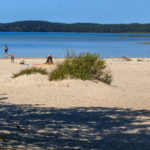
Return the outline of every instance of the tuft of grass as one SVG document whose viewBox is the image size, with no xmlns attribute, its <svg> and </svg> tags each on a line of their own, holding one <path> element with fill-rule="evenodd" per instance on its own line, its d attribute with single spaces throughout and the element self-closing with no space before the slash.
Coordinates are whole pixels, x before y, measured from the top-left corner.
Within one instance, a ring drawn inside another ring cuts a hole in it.
<svg viewBox="0 0 150 150">
<path fill-rule="evenodd" d="M 46 69 L 42 68 L 31 67 L 33 68 L 28 68 L 20 71 L 19 73 L 13 74 L 12 78 L 14 78 L 24 75 L 28 75 L 36 73 L 39 73 L 43 75 L 48 75 L 48 73 Z"/>
<path fill-rule="evenodd" d="M 125 56 L 122 56 L 121 59 L 123 59 L 127 61 L 132 61 L 132 59 Z"/>
<path fill-rule="evenodd" d="M 95 80 L 95 79 L 103 82 L 107 84 L 111 84 L 112 78 L 111 72 L 106 68 L 106 64 L 104 60 L 103 59 L 99 59 L 99 55 L 98 54 L 82 53 L 79 55 L 77 56 L 72 50 L 71 55 L 68 50 L 67 52 L 67 56 L 65 60 L 62 64 L 59 64 L 56 69 L 52 71 L 49 75 L 49 79 L 50 81 L 55 80 L 62 80 L 68 78 L 73 78 L 85 80 Z"/>
<path fill-rule="evenodd" d="M 141 59 L 137 59 L 137 61 L 144 61 Z"/>
</svg>

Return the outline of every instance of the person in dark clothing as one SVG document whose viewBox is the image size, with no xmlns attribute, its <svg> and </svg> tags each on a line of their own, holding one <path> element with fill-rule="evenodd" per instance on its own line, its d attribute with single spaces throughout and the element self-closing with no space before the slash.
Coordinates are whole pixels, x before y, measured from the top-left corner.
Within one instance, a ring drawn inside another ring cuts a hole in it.
<svg viewBox="0 0 150 150">
<path fill-rule="evenodd" d="M 48 55 L 47 59 L 46 64 L 53 64 L 52 56 L 50 55 Z"/>
<path fill-rule="evenodd" d="M 5 55 L 6 58 L 8 55 L 8 48 L 6 44 L 4 47 Z"/>
</svg>

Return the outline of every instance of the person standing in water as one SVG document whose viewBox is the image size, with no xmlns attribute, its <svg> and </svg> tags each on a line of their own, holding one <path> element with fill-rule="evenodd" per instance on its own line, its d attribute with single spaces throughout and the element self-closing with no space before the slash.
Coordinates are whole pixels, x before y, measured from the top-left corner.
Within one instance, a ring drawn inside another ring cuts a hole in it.
<svg viewBox="0 0 150 150">
<path fill-rule="evenodd" d="M 9 56 L 8 55 L 8 48 L 6 44 L 5 43 L 4 49 L 5 53 L 5 57 Z"/>
</svg>

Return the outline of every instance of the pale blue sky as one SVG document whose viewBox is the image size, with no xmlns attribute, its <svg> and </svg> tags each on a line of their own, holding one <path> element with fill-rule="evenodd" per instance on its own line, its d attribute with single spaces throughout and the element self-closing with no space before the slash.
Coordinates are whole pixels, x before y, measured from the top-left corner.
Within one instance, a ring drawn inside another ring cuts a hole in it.
<svg viewBox="0 0 150 150">
<path fill-rule="evenodd" d="M 108 24 L 121 23 L 150 23 L 150 0 L 0 0 L 0 21 L 1 23 L 5 22 L 9 22 L 27 20 L 41 20 L 55 22 L 69 23 L 84 22 Z"/>
</svg>

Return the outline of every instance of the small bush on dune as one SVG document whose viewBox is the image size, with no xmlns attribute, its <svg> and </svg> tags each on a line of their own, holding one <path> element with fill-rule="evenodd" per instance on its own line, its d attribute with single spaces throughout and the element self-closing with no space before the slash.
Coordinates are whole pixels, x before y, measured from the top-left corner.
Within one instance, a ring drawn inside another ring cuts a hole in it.
<svg viewBox="0 0 150 150">
<path fill-rule="evenodd" d="M 28 75 L 36 73 L 39 73 L 43 75 L 48 75 L 48 71 L 47 73 L 46 69 L 42 68 L 31 67 L 33 68 L 28 68 L 20 71 L 19 73 L 13 74 L 12 78 L 14 78 L 18 77 L 22 75 L 26 75 L 24 74 Z"/>
<path fill-rule="evenodd" d="M 128 61 L 132 61 L 132 59 L 125 56 L 122 56 L 121 59 Z"/>
<path fill-rule="evenodd" d="M 141 59 L 137 59 L 137 61 L 144 61 Z"/>
<path fill-rule="evenodd" d="M 59 80 L 67 78 L 73 78 L 85 80 L 96 80 L 94 79 L 101 81 L 105 83 L 110 84 L 112 80 L 112 77 L 110 71 L 107 71 L 106 68 L 106 64 L 104 60 L 103 59 L 99 59 L 99 55 L 95 54 L 85 53 L 83 53 L 78 56 L 73 52 L 72 51 L 71 56 L 68 51 L 68 54 L 64 62 L 63 63 L 58 65 L 56 69 L 51 72 L 49 76 L 49 80 Z"/>
</svg>

